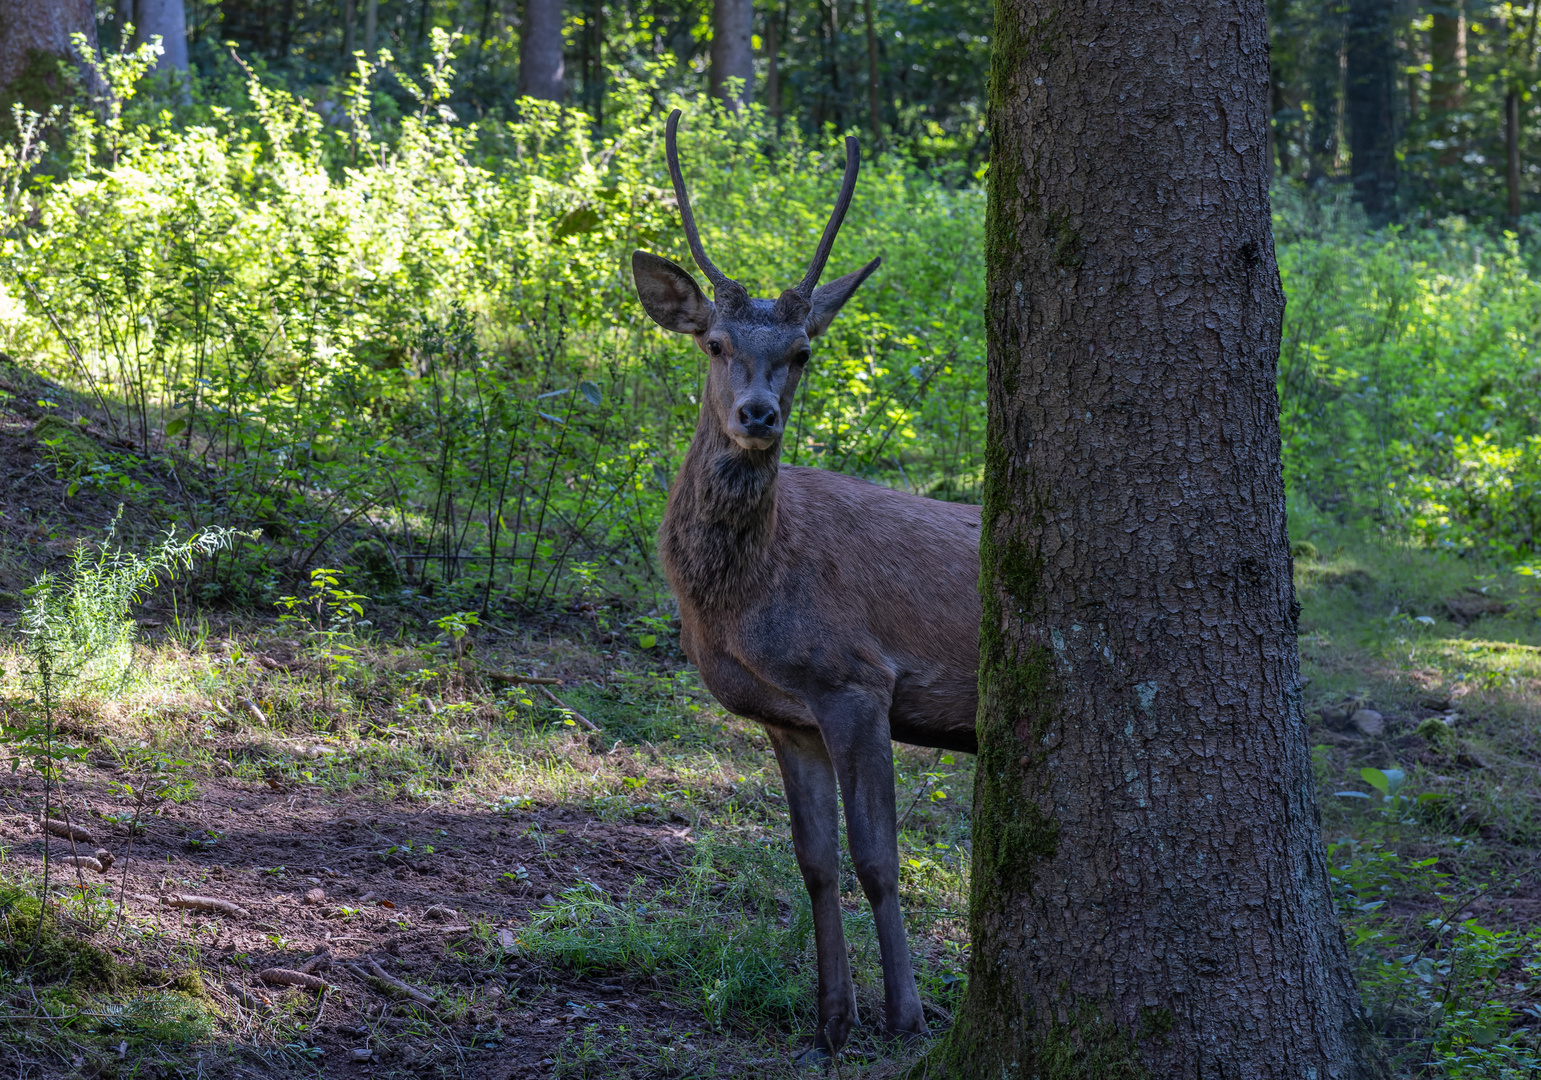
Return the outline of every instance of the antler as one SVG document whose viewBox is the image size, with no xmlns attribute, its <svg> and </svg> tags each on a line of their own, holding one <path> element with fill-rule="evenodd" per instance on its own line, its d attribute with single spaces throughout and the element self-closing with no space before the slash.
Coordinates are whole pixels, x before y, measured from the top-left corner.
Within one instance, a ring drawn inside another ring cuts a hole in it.
<svg viewBox="0 0 1541 1080">
<path fill-rule="evenodd" d="M 666 134 L 667 160 L 676 198 L 688 244 L 695 262 L 712 284 L 719 301 L 730 295 L 737 299 L 747 299 L 747 292 L 742 285 L 726 276 L 707 256 L 701 242 L 678 161 L 677 148 L 677 129 L 682 113 L 677 109 L 671 113 L 667 123 Z"/>
<path fill-rule="evenodd" d="M 801 283 L 795 288 L 795 292 L 811 302 L 812 295 L 826 264 L 836 237 L 853 196 L 859 170 L 859 144 L 855 137 L 847 136 L 845 173 L 841 191 L 808 271 Z"/>
</svg>

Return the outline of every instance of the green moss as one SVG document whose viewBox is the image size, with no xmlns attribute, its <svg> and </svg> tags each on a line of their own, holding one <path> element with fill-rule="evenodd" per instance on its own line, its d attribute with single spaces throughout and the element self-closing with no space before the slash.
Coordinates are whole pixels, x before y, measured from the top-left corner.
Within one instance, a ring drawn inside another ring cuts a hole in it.
<svg viewBox="0 0 1541 1080">
<path fill-rule="evenodd" d="M 75 935 L 61 925 L 56 915 L 49 915 L 40 938 L 37 933 L 39 904 L 36 898 L 13 889 L 0 894 L 0 936 L 0 969 L 14 975 L 28 974 L 34 983 L 66 983 L 71 987 L 84 990 L 115 991 L 126 987 L 133 982 L 131 969 L 120 963 L 108 952 Z"/>
<path fill-rule="evenodd" d="M 1460 749 L 1461 741 L 1454 728 L 1438 717 L 1430 717 L 1422 722 L 1416 730 L 1416 734 L 1424 740 L 1434 752 L 1446 755 L 1453 754 Z"/>
<path fill-rule="evenodd" d="M 973 1077 L 994 1080 L 1151 1080 L 1153 1073 L 1141 1062 L 1138 1042 L 1146 1038 L 1161 1038 L 1173 1025 L 1169 1010 L 1142 1010 L 1142 1029 L 1138 1036 L 1130 1035 L 1091 1004 L 1078 1004 L 1068 1010 L 1069 1020 L 1057 1021 L 1035 1036 L 1021 1030 L 982 1038 L 974 1032 L 957 1028 L 939 1045 L 911 1069 L 905 1080 L 965 1080 Z M 1164 1018 L 1165 1025 L 1160 1032 L 1147 1030 L 1152 1021 L 1159 1027 Z"/>
<path fill-rule="evenodd" d="M 1068 214 L 1059 211 L 1049 214 L 1046 226 L 1046 237 L 1053 245 L 1052 262 L 1057 266 L 1064 268 L 1075 268 L 1082 265 L 1082 238 L 1070 225 Z"/>
<path fill-rule="evenodd" d="M 103 455 L 101 448 L 91 439 L 80 432 L 79 428 L 57 415 L 48 415 L 36 422 L 31 430 L 31 434 L 51 457 L 61 476 L 78 468 L 87 468 L 98 463 Z"/>
</svg>

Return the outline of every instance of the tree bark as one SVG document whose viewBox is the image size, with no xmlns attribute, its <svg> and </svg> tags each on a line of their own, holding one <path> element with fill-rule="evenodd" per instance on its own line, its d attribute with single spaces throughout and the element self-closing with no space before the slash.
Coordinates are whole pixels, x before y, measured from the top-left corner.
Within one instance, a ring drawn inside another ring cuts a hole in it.
<svg viewBox="0 0 1541 1080">
<path fill-rule="evenodd" d="M 1349 124 L 1351 175 L 1356 197 L 1372 222 L 1379 225 L 1388 219 L 1394 209 L 1397 180 L 1393 102 L 1397 60 L 1392 24 L 1396 0 L 1350 0 L 1348 14 L 1346 107 Z"/>
<path fill-rule="evenodd" d="M 1333 904 L 1302 711 L 1275 383 L 1283 302 L 1270 229 L 1267 139 L 1269 76 L 1262 0 L 997 0 L 991 85 L 988 263 L 988 432 L 981 554 L 983 610 L 968 991 L 951 1037 L 915 1070 L 937 1078 L 1360 1080 L 1385 1075 L 1370 1043 Z"/>
<path fill-rule="evenodd" d="M 1507 207 L 1510 225 L 1517 224 L 1521 212 L 1520 185 L 1521 164 L 1520 155 L 1520 97 L 1518 92 L 1511 89 L 1506 96 L 1505 105 L 1506 169 Z"/>
<path fill-rule="evenodd" d="M 1313 180 L 1334 175 L 1338 155 L 1342 89 L 1343 29 L 1342 19 L 1335 8 L 1330 8 L 1312 28 L 1308 50 L 1307 98 L 1311 108 L 1304 132 L 1307 179 Z"/>
<path fill-rule="evenodd" d="M 71 41 L 72 33 L 85 33 L 89 47 L 96 52 L 98 45 L 93 0 L 0 0 L 0 108 L 0 126 L 10 129 L 11 103 L 19 101 L 26 107 L 41 113 L 69 98 L 70 88 L 60 66 L 77 67 L 93 91 L 100 91 Z"/>
<path fill-rule="evenodd" d="M 157 70 L 187 71 L 188 63 L 185 10 L 183 0 L 135 0 L 135 43 L 145 42 L 158 35 L 162 38 L 163 52 L 156 65 Z"/>
<path fill-rule="evenodd" d="M 1429 106 L 1434 114 L 1448 113 L 1462 107 L 1466 70 L 1466 31 L 1464 13 L 1459 0 L 1450 0 L 1431 7 L 1430 53 L 1431 67 Z"/>
<path fill-rule="evenodd" d="M 520 95 L 554 101 L 562 101 L 565 97 L 565 66 L 563 48 L 563 6 L 561 0 L 525 0 L 520 53 Z"/>
<path fill-rule="evenodd" d="M 878 51 L 873 10 L 873 0 L 863 0 L 863 5 L 868 65 L 868 97 L 870 126 L 875 144 L 881 148 L 883 142 L 880 107 Z"/>
<path fill-rule="evenodd" d="M 356 47 L 356 39 L 357 17 L 356 0 L 342 0 L 343 46 L 343 71 L 352 71 L 353 57 Z"/>
<path fill-rule="evenodd" d="M 366 0 L 364 26 L 364 48 L 367 59 L 372 62 L 376 59 L 377 53 L 378 19 L 378 8 L 379 0 Z"/>
<path fill-rule="evenodd" d="M 781 97 L 779 57 L 780 46 L 779 37 L 780 9 L 778 4 L 767 13 L 765 43 L 767 58 L 767 68 L 764 92 L 767 108 L 773 120 L 779 123 L 781 115 Z"/>
<path fill-rule="evenodd" d="M 710 88 L 713 95 L 735 105 L 749 101 L 752 96 L 753 70 L 752 32 L 753 16 L 753 0 L 713 0 L 712 35 L 710 54 Z M 741 80 L 731 88 L 729 80 Z"/>
</svg>

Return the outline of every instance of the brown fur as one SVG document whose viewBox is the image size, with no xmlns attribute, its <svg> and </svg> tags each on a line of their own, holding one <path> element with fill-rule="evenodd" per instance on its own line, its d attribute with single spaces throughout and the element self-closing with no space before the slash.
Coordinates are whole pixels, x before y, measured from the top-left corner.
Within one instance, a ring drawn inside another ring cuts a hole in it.
<svg viewBox="0 0 1541 1080">
<path fill-rule="evenodd" d="M 690 335 L 711 360 L 695 437 L 672 488 L 659 536 L 660 556 L 680 606 L 682 646 L 724 708 L 765 725 L 784 777 L 798 862 L 812 900 L 819 971 L 818 1052 L 838 1051 L 857 1018 L 840 914 L 837 789 L 843 794 L 853 865 L 873 910 L 882 956 L 887 1027 L 909 1037 L 926 1030 L 897 898 L 898 860 L 891 740 L 974 753 L 978 654 L 979 508 L 925 499 L 828 471 L 780 465 L 781 439 L 813 337 L 822 331 L 878 263 L 814 288 L 855 181 L 855 143 L 848 143 L 847 183 L 805 283 L 775 300 L 751 299 L 701 252 L 672 146 L 678 113 L 669 127 L 670 163 L 691 249 L 724 303 L 709 302 L 686 270 L 640 251 L 632 259 L 639 295 L 650 316 L 665 328 Z"/>
</svg>

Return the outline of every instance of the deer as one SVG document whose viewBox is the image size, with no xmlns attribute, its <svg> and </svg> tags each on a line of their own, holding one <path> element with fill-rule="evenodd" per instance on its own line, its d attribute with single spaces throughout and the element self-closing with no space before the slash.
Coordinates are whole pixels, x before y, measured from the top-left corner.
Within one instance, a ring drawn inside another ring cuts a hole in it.
<svg viewBox="0 0 1541 1080">
<path fill-rule="evenodd" d="M 898 898 L 898 828 L 892 742 L 975 754 L 979 623 L 980 508 L 922 497 L 828 470 L 780 463 L 787 419 L 815 340 L 881 263 L 879 258 L 824 285 L 818 284 L 853 195 L 859 170 L 859 143 L 848 136 L 843 184 L 806 275 L 774 300 L 753 297 L 709 259 L 701 243 L 678 159 L 679 109 L 666 122 L 666 156 L 682 225 L 693 260 L 713 287 L 710 300 L 687 269 L 640 249 L 631 256 L 633 279 L 643 309 L 661 328 L 691 337 L 708 360 L 700 411 L 690 446 L 671 485 L 658 537 L 660 561 L 679 607 L 681 647 L 723 709 L 763 726 L 782 775 L 796 859 L 811 903 L 817 960 L 818 1026 L 803 1058 L 837 1055 L 857 1022 L 855 990 L 843 932 L 840 902 L 839 805 L 843 798 L 851 863 L 873 914 L 881 955 L 887 1032 L 909 1043 L 927 1033 Z"/>
</svg>

